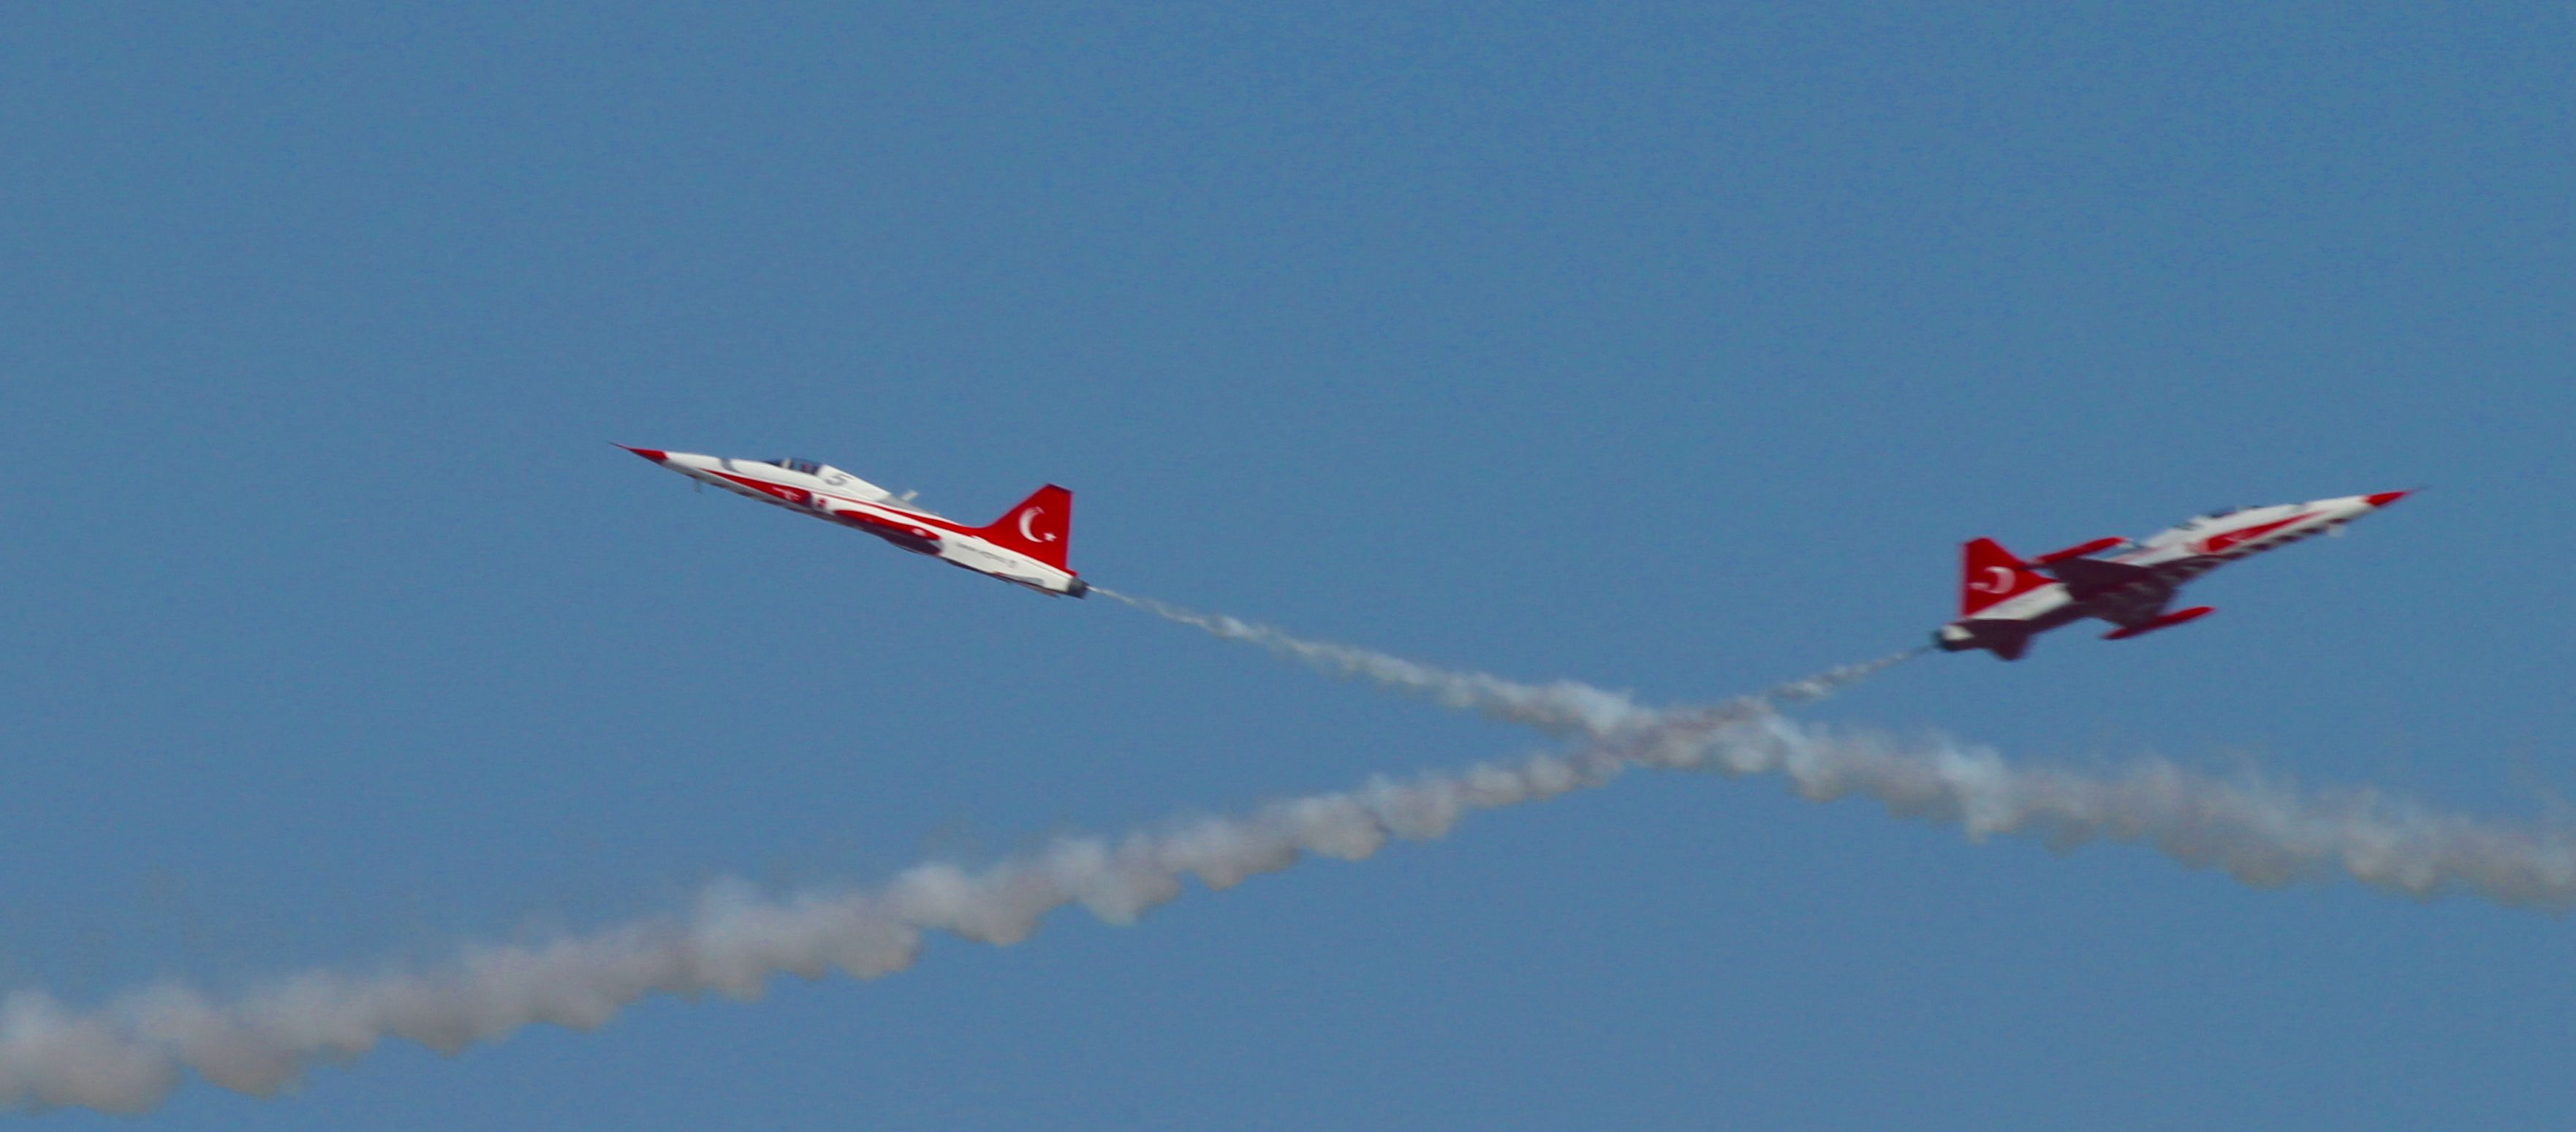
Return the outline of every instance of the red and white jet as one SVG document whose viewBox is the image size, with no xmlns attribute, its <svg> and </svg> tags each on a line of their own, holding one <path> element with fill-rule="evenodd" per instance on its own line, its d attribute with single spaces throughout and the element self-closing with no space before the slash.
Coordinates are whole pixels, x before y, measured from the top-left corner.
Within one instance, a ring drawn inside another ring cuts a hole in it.
<svg viewBox="0 0 2576 1132">
<path fill-rule="evenodd" d="M 969 527 L 911 505 L 909 492 L 901 497 L 836 468 L 807 459 L 739 460 L 618 445 L 643 458 L 694 479 L 761 501 L 836 522 L 883 539 L 898 547 L 1050 594 L 1084 597 L 1090 586 L 1066 566 L 1072 498 L 1067 488 L 1047 484 L 990 525 Z"/>
<path fill-rule="evenodd" d="M 2399 491 L 2262 507 L 2234 508 L 2198 517 L 2141 541 L 2109 536 L 2023 561 L 1989 538 L 1965 543 L 1961 617 L 1934 633 L 1935 644 L 1944 651 L 1989 650 L 2006 661 L 2020 659 L 2035 634 L 2085 618 L 2097 618 L 2116 626 L 2104 639 L 2125 639 L 2188 622 L 2214 611 L 2203 605 L 2167 612 L 2166 607 L 2182 584 L 2227 562 L 2321 534 L 2340 534 L 2342 526 L 2410 494 Z"/>
</svg>

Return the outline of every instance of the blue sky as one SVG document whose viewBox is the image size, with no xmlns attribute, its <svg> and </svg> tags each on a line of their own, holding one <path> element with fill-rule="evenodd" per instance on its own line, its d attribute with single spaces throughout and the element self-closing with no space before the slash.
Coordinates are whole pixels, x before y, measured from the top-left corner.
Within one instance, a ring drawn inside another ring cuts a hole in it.
<svg viewBox="0 0 2576 1132">
<path fill-rule="evenodd" d="M 2402 791 L 2479 813 L 2541 815 L 2567 790 L 2569 427 L 2576 415 L 2568 10 L 2555 6 L 1550 7 L 464 5 L 370 12 L 317 3 L 225 11 L 101 3 L 0 15 L 0 424 L 15 461 L 0 543 L 0 822 L 21 854 L 0 876 L 0 977 L 86 1003 L 168 975 L 223 989 L 314 966 L 355 971 L 667 909 L 719 874 L 792 888 L 871 881 L 924 856 L 986 861 L 1037 841 L 1535 749 L 1536 736 L 1316 678 L 1100 602 L 1048 601 L 681 483 L 606 445 L 824 459 L 978 521 L 1051 479 L 1078 492 L 1073 563 L 1100 583 L 1459 666 L 1705 700 L 1914 643 L 1951 612 L 1957 542 L 1984 534 L 2026 551 L 2157 528 L 2200 509 L 2432 485 L 2385 516 L 2197 585 L 2218 616 L 2132 643 L 2058 632 L 2022 663 L 1929 657 L 1809 714 L 1992 743 L 2017 759 L 2087 763 L 2138 754 Z M 1317 1127 L 2565 1127 L 2576 1114 L 2566 921 L 2462 900 L 2413 905 L 2342 884 L 2257 892 L 2129 846 L 2049 851 L 1793 798 L 1773 782 L 1639 777 L 1353 865 L 1325 862 L 1179 902 L 1131 929 L 1064 914 L 1020 947 L 937 942 L 918 969 L 873 983 L 782 981 L 762 1003 L 652 1001 L 597 1034 L 541 1029 L 451 1060 L 396 1044 L 274 1103 L 192 1085 L 152 1119 L 165 1127 Z"/>
</svg>

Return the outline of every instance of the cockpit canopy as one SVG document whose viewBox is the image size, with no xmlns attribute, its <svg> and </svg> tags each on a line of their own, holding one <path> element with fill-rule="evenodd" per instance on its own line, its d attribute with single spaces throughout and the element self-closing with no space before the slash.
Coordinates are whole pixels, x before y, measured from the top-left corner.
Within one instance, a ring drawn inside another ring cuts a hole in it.
<svg viewBox="0 0 2576 1132">
<path fill-rule="evenodd" d="M 782 469 L 817 477 L 836 492 L 868 501 L 893 500 L 909 505 L 910 493 L 898 498 L 879 486 L 834 467 L 807 458 L 786 457 L 764 462 Z"/>
</svg>

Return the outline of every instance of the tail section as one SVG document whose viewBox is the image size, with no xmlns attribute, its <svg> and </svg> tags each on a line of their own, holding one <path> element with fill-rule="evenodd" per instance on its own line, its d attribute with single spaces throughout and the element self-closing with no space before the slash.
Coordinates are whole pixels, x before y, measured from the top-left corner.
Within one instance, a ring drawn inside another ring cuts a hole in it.
<svg viewBox="0 0 2576 1132">
<path fill-rule="evenodd" d="M 1943 651 L 1954 652 L 1976 650 L 1990 651 L 2005 661 L 2019 660 L 2026 651 L 2034 632 L 2025 623 L 2005 620 L 1963 620 L 1944 627 L 1933 634 L 1934 646 Z"/>
<path fill-rule="evenodd" d="M 975 533 L 995 545 L 1020 553 L 1052 567 L 1070 572 L 1067 561 L 1072 503 L 1072 492 L 1060 486 L 1048 484 L 1014 507 L 1000 519 Z"/>
<path fill-rule="evenodd" d="M 1965 544 L 1963 578 L 1961 594 L 1961 614 L 1963 618 L 1973 617 L 1987 608 L 2032 590 L 2053 584 L 2052 580 L 2030 569 L 2025 563 L 1991 539 L 1981 538 Z"/>
</svg>

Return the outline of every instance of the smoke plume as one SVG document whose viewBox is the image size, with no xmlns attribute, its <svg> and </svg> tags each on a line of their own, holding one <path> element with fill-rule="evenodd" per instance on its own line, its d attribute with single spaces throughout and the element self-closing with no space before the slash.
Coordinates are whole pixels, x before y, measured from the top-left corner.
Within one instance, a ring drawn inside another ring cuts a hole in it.
<svg viewBox="0 0 2576 1132">
<path fill-rule="evenodd" d="M 2191 867 L 2216 867 L 2248 885 L 2274 885 L 2341 874 L 2371 887 L 2421 899 L 2462 892 L 2503 904 L 2562 910 L 2576 904 L 2576 829 L 2558 821 L 2528 826 L 2452 814 L 2365 787 L 2308 791 L 2252 775 L 2223 781 L 2150 758 L 2099 775 L 2009 763 L 1992 749 L 1937 739 L 1907 746 L 1878 733 L 1800 726 L 1773 714 L 1775 703 L 1811 702 L 1922 653 L 1921 648 L 1827 671 L 1750 696 L 1710 706 L 1655 709 L 1636 704 L 1630 696 L 1570 681 L 1530 686 L 1483 673 L 1451 671 L 1343 645 L 1301 639 L 1277 629 L 1113 593 L 1115 599 L 1228 640 L 1251 643 L 1333 673 L 1428 697 L 1441 704 L 1587 739 L 1587 754 L 1666 769 L 1782 775 L 1800 796 L 1823 802 L 1853 795 L 1877 800 L 1895 815 L 1961 826 L 1973 840 L 2000 833 L 2032 835 L 2062 849 L 2098 839 L 2145 843 Z"/>
<path fill-rule="evenodd" d="M 1810 703 L 1924 652 L 1921 647 L 1803 677 L 1754 694 L 1712 705 L 1658 709 L 1639 705 L 1629 692 L 1607 690 L 1571 680 L 1535 686 L 1482 672 L 1451 670 L 1345 644 L 1301 638 L 1271 626 L 1196 611 L 1154 599 L 1119 593 L 1094 585 L 1090 591 L 1179 624 L 1197 628 L 1219 639 L 1251 644 L 1340 678 L 1358 680 L 1428 699 L 1440 705 L 1532 727 L 1553 737 L 1602 739 L 1655 727 L 1690 723 L 1713 725 L 1763 715 L 1781 703 Z"/>
<path fill-rule="evenodd" d="M 1118 837 L 1067 837 L 987 868 L 924 863 L 877 887 L 770 896 L 739 880 L 711 885 L 687 910 L 528 945 L 470 946 L 436 967 L 358 975 L 313 970 L 225 999 L 173 983 L 147 988 L 92 1009 L 75 1009 L 33 989 L 0 997 L 0 1103 L 138 1112 L 156 1106 L 191 1072 L 223 1088 L 263 1097 L 294 1087 L 313 1066 L 353 1059 L 394 1038 L 450 1053 L 543 1022 L 589 1031 L 651 993 L 757 999 L 774 976 L 876 978 L 909 968 L 932 932 L 1002 946 L 1028 938 L 1054 909 L 1077 904 L 1107 923 L 1126 924 L 1183 893 L 1191 880 L 1217 890 L 1316 856 L 1361 861 L 1395 840 L 1440 838 L 1471 812 L 1530 803 L 1605 784 L 1630 767 L 1779 777 L 1806 799 L 1870 798 L 1900 816 L 1960 826 L 1971 839 L 2021 833 L 2064 849 L 2096 839 L 2146 844 L 2192 867 L 2213 867 L 2256 886 L 2346 876 L 2376 889 L 2424 899 L 2459 892 L 2506 904 L 2562 909 L 2576 903 L 2576 831 L 2456 816 L 2366 789 L 2307 791 L 2255 778 L 2220 780 L 2149 759 L 2101 774 L 2013 765 L 1984 747 L 1797 725 L 1771 705 L 1815 699 L 1914 654 L 1897 654 L 1717 705 L 1657 710 L 1576 682 L 1532 686 L 1480 673 L 1460 673 L 1134 598 L 1120 598 L 1163 616 L 1349 675 L 1573 739 L 1569 750 L 1281 801 L 1232 817 L 1200 817 Z"/>
<path fill-rule="evenodd" d="M 315 1064 L 350 1060 L 390 1038 L 451 1053 L 541 1022 L 590 1031 L 649 993 L 758 999 L 773 976 L 876 978 L 911 966 L 930 931 L 1002 946 L 1026 939 L 1054 909 L 1075 903 L 1111 924 L 1126 924 L 1182 893 L 1188 879 L 1218 890 L 1314 856 L 1364 860 L 1393 840 L 1440 838 L 1468 812 L 1538 801 L 1608 781 L 1622 766 L 1611 753 L 1584 749 L 1405 780 L 1377 778 L 1352 791 L 1290 799 L 1239 816 L 1199 818 L 1119 838 L 1062 837 L 1036 852 L 977 870 L 937 862 L 914 867 L 883 887 L 771 897 L 738 880 L 714 884 L 683 914 L 608 927 L 545 944 L 472 947 L 435 970 L 362 976 L 312 971 L 223 1002 L 177 984 L 147 988 L 96 1010 L 74 1011 L 37 990 L 0 998 L 0 1102 L 136 1113 L 158 1105 L 191 1070 L 214 1085 L 262 1097 L 290 1088 Z"/>
</svg>

